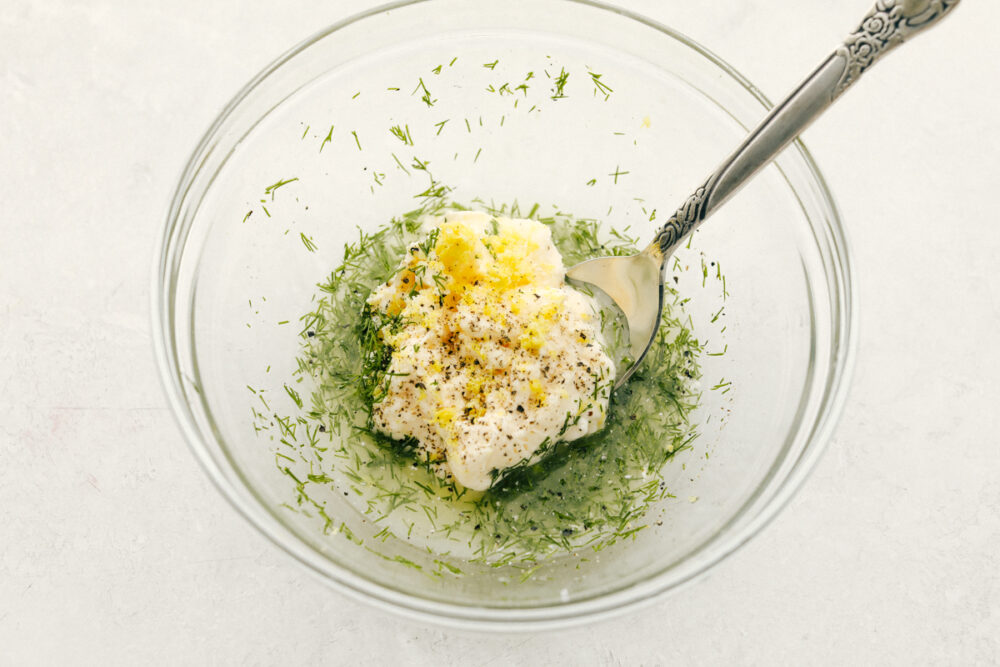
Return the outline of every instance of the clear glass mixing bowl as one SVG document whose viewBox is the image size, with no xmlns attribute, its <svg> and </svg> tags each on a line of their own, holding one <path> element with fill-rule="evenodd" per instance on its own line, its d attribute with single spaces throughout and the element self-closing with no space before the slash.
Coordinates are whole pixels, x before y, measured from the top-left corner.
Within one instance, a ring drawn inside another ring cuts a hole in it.
<svg viewBox="0 0 1000 667">
<path fill-rule="evenodd" d="M 648 529 L 599 553 L 548 562 L 523 585 L 507 568 L 468 567 L 463 576 L 429 576 L 434 554 L 398 539 L 367 549 L 376 528 L 342 493 L 317 489 L 324 511 L 366 544 L 360 546 L 325 527 L 315 512 L 291 511 L 297 491 L 275 463 L 276 442 L 254 433 L 252 412 L 293 410 L 282 388 L 296 366 L 299 316 L 308 311 L 318 284 L 339 261 L 344 243 L 415 206 L 414 195 L 442 182 L 456 201 L 519 202 L 526 213 L 532 203 L 630 228 L 645 243 L 669 212 L 765 113 L 769 102 L 728 64 L 673 30 L 615 8 L 571 0 L 431 0 L 395 4 L 334 25 L 292 49 L 247 85 L 223 111 L 192 155 L 172 201 L 155 269 L 154 322 L 156 352 L 169 400 L 192 450 L 220 490 L 263 534 L 335 589 L 404 614 L 464 627 L 532 630 L 607 616 L 676 589 L 702 575 L 764 527 L 798 488 L 820 455 L 844 400 L 855 334 L 855 307 L 847 245 L 834 203 L 805 146 L 797 142 L 700 230 L 671 267 L 706 351 L 726 354 L 703 357 L 704 387 L 696 446 L 672 459 L 664 472 L 673 497 L 647 515 Z M 419 567 L 401 567 L 397 556 Z"/>
</svg>

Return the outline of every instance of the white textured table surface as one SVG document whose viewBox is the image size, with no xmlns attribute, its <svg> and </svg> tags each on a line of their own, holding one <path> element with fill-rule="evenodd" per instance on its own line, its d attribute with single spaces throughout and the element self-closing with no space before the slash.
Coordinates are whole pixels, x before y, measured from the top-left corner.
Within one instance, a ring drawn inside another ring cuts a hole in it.
<svg viewBox="0 0 1000 667">
<path fill-rule="evenodd" d="M 165 404 L 152 360 L 148 311 L 150 264 L 169 196 L 187 155 L 219 109 L 244 82 L 290 45 L 324 25 L 375 3 L 91 0 L 4 0 L 0 14 L 0 467 L 0 664 L 111 664 L 995 664 L 1000 658 L 1000 275 L 1000 232 L 995 204 L 1000 183 L 1000 42 L 1000 2 L 968 0 L 945 22 L 884 62 L 805 136 L 843 211 L 855 254 L 861 301 L 860 351 L 853 389 L 836 436 L 810 482 L 773 525 L 704 581 L 642 612 L 591 627 L 535 636 L 473 636 L 417 626 L 345 598 L 318 585 L 237 516 L 196 466 Z M 853 26 L 872 0 L 756 0 L 739 3 L 621 0 L 622 4 L 675 26 L 732 62 L 773 98 L 781 96 Z"/>
</svg>

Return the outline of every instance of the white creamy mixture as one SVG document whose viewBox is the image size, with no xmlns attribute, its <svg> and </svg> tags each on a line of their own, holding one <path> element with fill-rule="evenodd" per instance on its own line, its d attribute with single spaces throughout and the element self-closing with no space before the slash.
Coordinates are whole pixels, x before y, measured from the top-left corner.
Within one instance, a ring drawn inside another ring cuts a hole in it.
<svg viewBox="0 0 1000 667">
<path fill-rule="evenodd" d="M 546 225 L 533 220 L 498 218 L 479 212 L 452 212 L 427 221 L 428 241 L 411 247 L 393 277 L 369 296 L 368 305 L 391 320 L 379 331 L 383 341 L 392 348 L 386 393 L 374 407 L 375 427 L 394 438 L 416 437 L 422 455 L 467 488 L 483 491 L 491 486 L 495 473 L 532 457 L 544 445 L 577 439 L 603 428 L 616 370 L 601 339 L 597 303 L 564 283 L 565 268 Z"/>
</svg>

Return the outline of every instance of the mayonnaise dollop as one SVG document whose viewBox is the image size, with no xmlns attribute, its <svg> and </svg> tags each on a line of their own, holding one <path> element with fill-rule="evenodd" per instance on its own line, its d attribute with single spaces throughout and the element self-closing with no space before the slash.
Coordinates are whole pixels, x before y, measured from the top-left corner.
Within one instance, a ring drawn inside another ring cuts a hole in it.
<svg viewBox="0 0 1000 667">
<path fill-rule="evenodd" d="M 450 212 L 427 220 L 428 238 L 410 247 L 392 278 L 372 293 L 367 304 L 379 317 L 381 339 L 393 349 L 384 394 L 373 408 L 375 428 L 394 438 L 415 437 L 422 455 L 463 486 L 479 491 L 489 488 L 498 472 L 532 458 L 543 446 L 578 439 L 604 427 L 615 370 L 601 337 L 598 307 L 593 299 L 565 284 L 565 269 L 546 225 L 533 220 L 494 217 L 484 212 Z"/>
</svg>

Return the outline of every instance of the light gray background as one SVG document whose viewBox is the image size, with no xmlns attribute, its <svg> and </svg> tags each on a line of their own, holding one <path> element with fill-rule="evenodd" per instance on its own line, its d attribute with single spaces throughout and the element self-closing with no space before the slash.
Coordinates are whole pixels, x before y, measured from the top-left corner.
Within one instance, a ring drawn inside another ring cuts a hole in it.
<svg viewBox="0 0 1000 667">
<path fill-rule="evenodd" d="M 171 190 L 189 153 L 214 116 L 243 83 L 285 49 L 322 26 L 375 2 L 271 2 L 3 0 L 0 21 L 0 665 L 41 664 L 866 664 L 988 664 L 1000 660 L 1000 404 L 1000 281 L 996 197 L 1000 184 L 998 1 L 967 0 L 950 19 L 882 63 L 805 137 L 841 206 L 855 253 L 861 301 L 860 353 L 853 388 L 837 434 L 810 482 L 774 524 L 704 581 L 639 613 L 590 627 L 535 636 L 475 636 L 422 627 L 369 608 L 321 587 L 251 529 L 209 484 L 183 442 L 161 393 L 151 353 L 148 310 L 150 265 Z M 619 0 L 694 37 L 732 63 L 773 98 L 780 97 L 855 24 L 872 0 L 757 0 L 734 3 L 669 0 Z"/>
</svg>

